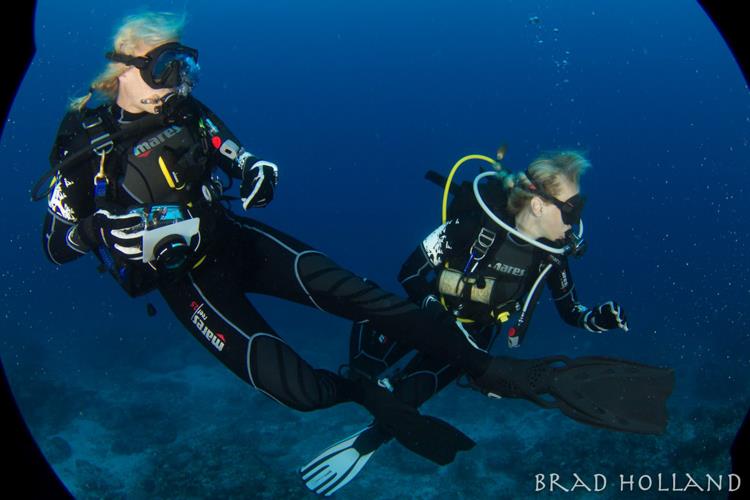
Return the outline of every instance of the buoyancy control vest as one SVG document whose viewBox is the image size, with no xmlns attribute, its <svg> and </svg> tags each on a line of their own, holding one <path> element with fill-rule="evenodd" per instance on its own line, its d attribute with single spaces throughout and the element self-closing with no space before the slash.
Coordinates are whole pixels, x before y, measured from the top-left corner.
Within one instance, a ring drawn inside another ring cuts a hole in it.
<svg viewBox="0 0 750 500">
<path fill-rule="evenodd" d="M 539 274 L 544 266 L 544 254 L 531 245 L 517 239 L 489 218 L 478 204 L 470 180 L 457 185 L 452 182 L 448 188 L 453 197 L 447 208 L 447 219 L 456 219 L 476 221 L 476 236 L 459 249 L 454 249 L 454 254 L 460 256 L 452 261 L 439 273 L 437 286 L 441 287 L 440 280 L 452 271 L 452 282 L 469 286 L 456 286 L 453 294 L 446 294 L 447 287 L 441 288 L 443 304 L 463 321 L 484 324 L 495 322 L 503 323 L 509 320 L 511 314 L 520 311 L 516 324 L 508 330 L 508 343 L 512 348 L 520 345 L 543 287 L 538 282 Z M 508 216 L 506 209 L 507 193 L 499 180 L 491 178 L 480 188 L 483 199 L 487 201 L 494 213 L 507 220 Z M 425 178 L 442 187 L 447 183 L 447 178 L 434 171 L 427 171 Z M 484 289 L 490 285 L 492 289 L 480 294 L 485 300 L 472 300 L 472 293 L 477 287 Z"/>
<path fill-rule="evenodd" d="M 65 171 L 81 168 L 86 171 L 75 175 L 85 180 L 90 174 L 94 185 L 94 207 L 121 210 L 143 205 L 172 204 L 187 208 L 184 212 L 200 219 L 200 253 L 191 254 L 184 266 L 165 272 L 148 262 L 119 259 L 104 247 L 92 249 L 104 266 L 130 296 L 143 295 L 201 262 L 213 231 L 215 208 L 210 205 L 218 200 L 210 175 L 210 166 L 207 160 L 208 143 L 200 123 L 202 115 L 198 102 L 186 97 L 172 114 L 156 121 L 153 116 L 146 116 L 131 122 L 119 122 L 113 117 L 111 107 L 105 106 L 86 110 L 80 115 L 81 137 L 74 137 L 73 144 L 84 144 L 83 150 L 93 154 L 81 154 L 80 150 L 73 153 L 79 157 L 76 163 L 62 161 Z"/>
</svg>

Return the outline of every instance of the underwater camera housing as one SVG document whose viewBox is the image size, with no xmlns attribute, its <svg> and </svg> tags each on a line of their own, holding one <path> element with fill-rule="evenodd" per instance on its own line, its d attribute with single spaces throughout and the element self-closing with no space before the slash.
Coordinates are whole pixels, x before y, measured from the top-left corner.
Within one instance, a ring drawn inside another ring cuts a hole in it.
<svg viewBox="0 0 750 500">
<path fill-rule="evenodd" d="M 130 212 L 140 213 L 143 218 L 143 263 L 150 263 L 160 270 L 173 271 L 179 268 L 186 262 L 191 250 L 191 239 L 199 234 L 200 226 L 200 218 L 192 217 L 181 205 L 153 205 L 134 209 Z"/>
</svg>

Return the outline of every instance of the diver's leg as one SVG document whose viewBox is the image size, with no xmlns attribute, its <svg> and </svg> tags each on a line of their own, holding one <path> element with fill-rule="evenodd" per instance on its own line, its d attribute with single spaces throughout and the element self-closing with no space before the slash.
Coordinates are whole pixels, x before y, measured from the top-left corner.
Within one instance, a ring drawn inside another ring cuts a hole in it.
<svg viewBox="0 0 750 500">
<path fill-rule="evenodd" d="M 391 367 L 412 350 L 411 348 L 390 338 L 376 330 L 368 319 L 353 323 L 350 337 L 349 360 L 348 368 L 351 376 L 364 376 L 374 380 Z"/>
<path fill-rule="evenodd" d="M 314 409 L 349 400 L 363 405 L 391 435 L 407 448 L 439 464 L 449 463 L 459 451 L 470 449 L 475 443 L 461 432 L 440 419 L 423 415 L 397 398 L 387 390 L 366 379 L 352 381 L 323 370 L 314 370 L 275 335 L 267 335 L 266 330 L 249 329 L 240 322 L 249 303 L 243 296 L 243 302 L 235 299 L 217 308 L 229 320 L 218 325 L 223 328 L 234 326 L 245 339 L 248 376 L 244 376 L 243 367 L 235 361 L 235 372 L 265 392 L 283 402 L 277 395 L 290 396 L 286 386 L 292 376 L 304 379 L 295 385 L 292 400 L 299 409 Z M 209 283 L 214 296 L 221 297 L 231 290 L 233 296 L 240 292 L 266 293 L 303 303 L 316 303 L 307 291 L 304 278 L 299 277 L 300 261 L 314 252 L 295 240 L 255 221 L 234 218 L 230 221 L 219 221 L 219 228 L 227 242 L 216 250 L 190 276 L 201 276 L 191 281 L 192 288 L 181 286 L 176 299 L 169 302 L 177 312 L 182 304 L 200 301 L 207 293 L 203 289 Z M 190 310 L 183 314 L 183 322 L 190 327 Z M 369 290 L 371 285 L 359 280 Z M 313 404 L 299 404 L 307 402 L 311 397 Z"/>
<path fill-rule="evenodd" d="M 387 382 L 381 380 L 381 384 L 389 386 L 398 399 L 417 409 L 424 403 L 456 379 L 463 372 L 460 368 L 434 359 L 421 353 L 417 353 L 413 359 L 391 380 Z M 353 444 L 371 455 L 380 446 L 392 438 L 382 426 L 374 425 L 357 438 L 364 442 Z M 485 349 L 489 349 L 495 330 L 495 325 L 483 326 L 485 327 L 474 328 L 471 334 L 476 343 Z M 381 334 L 374 333 L 380 337 L 385 337 Z"/>
<path fill-rule="evenodd" d="M 243 281 L 243 291 L 267 294 L 315 307 L 327 312 L 356 321 L 369 320 L 376 329 L 389 332 L 389 336 L 411 348 L 415 348 L 445 362 L 458 365 L 474 376 L 482 375 L 488 365 L 490 357 L 470 339 L 467 333 L 457 326 L 449 313 L 439 317 L 429 315 L 417 305 L 391 293 L 339 266 L 329 258 L 295 239 L 275 229 L 253 220 L 232 216 L 229 230 L 232 246 L 238 254 L 235 259 L 247 264 L 241 274 L 234 273 L 234 278 Z"/>
<path fill-rule="evenodd" d="M 353 435 L 330 446 L 300 469 L 300 474 L 306 486 L 314 492 L 328 496 L 336 492 L 354 479 L 379 447 L 391 440 L 393 427 L 383 426 L 377 419 Z M 451 382 L 462 372 L 459 368 L 430 358 L 419 353 L 407 364 L 403 371 L 393 378 L 393 390 L 397 398 L 412 408 L 416 408 Z M 353 324 L 351 352 L 354 356 L 351 361 L 352 368 L 350 376 L 376 377 L 380 368 L 385 365 L 390 366 L 390 355 L 402 346 L 375 330 L 369 322 Z M 487 347 L 490 342 L 494 327 L 479 328 L 473 336 L 482 347 Z M 387 387 L 390 385 L 381 379 L 380 384 Z M 356 358 L 357 354 L 368 356 Z"/>
<path fill-rule="evenodd" d="M 350 388 L 352 383 L 329 371 L 313 368 L 277 335 L 232 281 L 224 279 L 223 272 L 214 265 L 205 264 L 175 283 L 162 287 L 161 292 L 171 309 L 192 335 L 218 359 L 243 380 L 281 404 L 300 411 L 309 411 L 329 407 L 338 403 L 351 400 Z"/>
<path fill-rule="evenodd" d="M 324 255 L 311 253 L 304 256 L 298 262 L 298 274 L 307 291 L 321 309 L 357 321 L 367 318 L 376 330 L 387 333 L 388 337 L 443 362 L 456 365 L 473 375 L 482 375 L 491 357 L 474 342 L 466 331 L 455 322 L 455 318 L 447 312 L 437 315 L 425 311 L 419 305 L 384 290 L 340 267 Z"/>
<path fill-rule="evenodd" d="M 452 382 L 462 373 L 461 369 L 454 365 L 447 364 L 423 354 L 418 353 L 409 363 L 393 382 L 394 392 L 400 399 L 417 408 Z M 471 329 L 470 333 L 475 342 L 483 349 L 488 350 L 495 329 L 494 325 Z"/>
</svg>

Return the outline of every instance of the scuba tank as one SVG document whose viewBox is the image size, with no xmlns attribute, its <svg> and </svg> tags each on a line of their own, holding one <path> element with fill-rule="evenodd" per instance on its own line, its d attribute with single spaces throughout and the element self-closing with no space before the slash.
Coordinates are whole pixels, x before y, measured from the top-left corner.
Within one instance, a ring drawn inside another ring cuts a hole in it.
<svg viewBox="0 0 750 500">
<path fill-rule="evenodd" d="M 438 278 L 438 287 L 440 294 L 464 299 L 488 305 L 491 305 L 492 292 L 495 284 L 495 279 L 491 277 L 471 277 L 453 269 L 447 268 L 440 270 Z"/>
</svg>

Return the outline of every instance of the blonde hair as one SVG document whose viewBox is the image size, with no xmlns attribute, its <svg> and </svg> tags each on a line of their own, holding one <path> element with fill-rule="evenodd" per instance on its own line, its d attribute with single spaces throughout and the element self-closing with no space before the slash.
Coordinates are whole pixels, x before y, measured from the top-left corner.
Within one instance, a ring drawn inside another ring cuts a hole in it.
<svg viewBox="0 0 750 500">
<path fill-rule="evenodd" d="M 581 176 L 591 167 L 591 163 L 582 152 L 567 150 L 563 151 L 542 154 L 529 165 L 527 171 L 513 173 L 501 171 L 504 187 L 508 191 L 507 202 L 507 210 L 510 215 L 516 215 L 528 205 L 533 196 L 533 184 L 549 195 L 556 197 L 559 193 L 562 178 L 577 186 Z M 533 178 L 531 179 L 527 176 L 526 172 Z"/>
<path fill-rule="evenodd" d="M 113 50 L 118 53 L 133 54 L 140 49 L 157 47 L 166 43 L 179 41 L 186 21 L 186 14 L 177 14 L 166 12 L 144 12 L 128 16 L 122 21 L 113 38 Z M 100 93 L 108 101 L 112 101 L 116 98 L 118 89 L 118 77 L 128 68 L 119 63 L 109 62 L 105 68 L 91 83 L 88 94 L 71 100 L 69 106 L 70 110 L 82 110 L 91 99 L 95 91 Z"/>
</svg>

